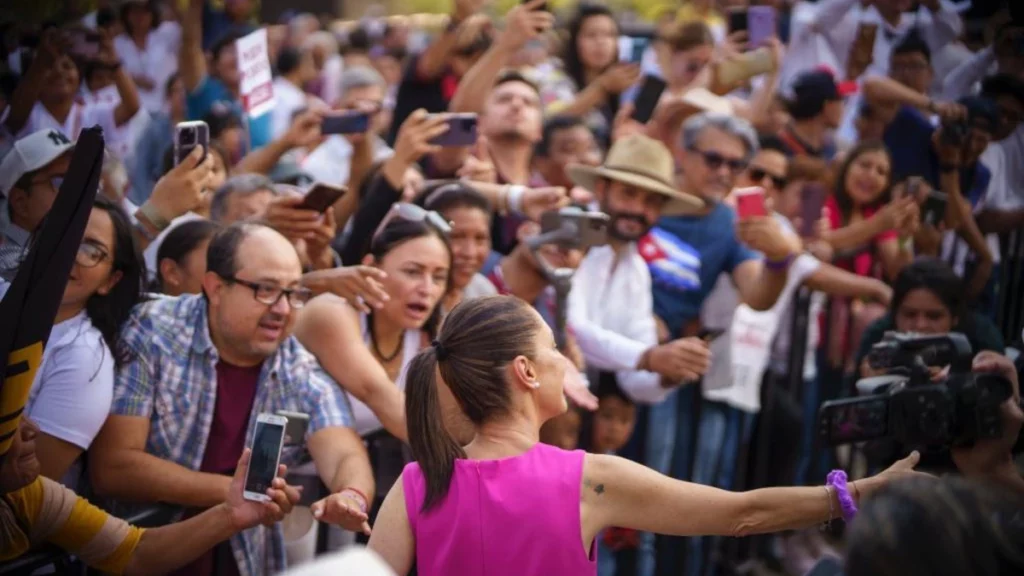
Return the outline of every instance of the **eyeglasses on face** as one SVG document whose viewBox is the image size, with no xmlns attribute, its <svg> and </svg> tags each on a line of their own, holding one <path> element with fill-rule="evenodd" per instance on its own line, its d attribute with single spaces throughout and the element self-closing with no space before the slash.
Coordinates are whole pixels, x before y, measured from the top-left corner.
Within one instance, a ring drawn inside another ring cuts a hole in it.
<svg viewBox="0 0 1024 576">
<path fill-rule="evenodd" d="M 429 211 L 417 205 L 408 203 L 394 203 L 390 209 L 387 215 L 382 221 L 374 233 L 373 238 L 377 238 L 390 222 L 396 218 L 411 222 L 425 222 L 434 228 L 443 235 L 448 236 L 451 232 L 451 225 L 440 214 L 434 211 Z"/>
<path fill-rule="evenodd" d="M 55 191 L 59 191 L 65 177 L 61 175 L 59 176 L 53 176 L 35 179 L 29 181 L 27 186 L 37 186 L 49 183 Z"/>
<path fill-rule="evenodd" d="M 282 296 L 286 297 L 290 306 L 294 309 L 300 309 L 311 299 L 312 293 L 309 289 L 303 288 L 286 289 L 270 284 L 243 280 L 233 276 L 224 278 L 224 280 L 250 288 L 254 294 L 254 299 L 258 302 L 267 306 L 273 306 L 279 301 Z"/>
<path fill-rule="evenodd" d="M 93 268 L 109 257 L 108 253 L 105 249 L 98 245 L 89 241 L 83 241 L 80 245 L 76 254 L 75 261 L 79 266 L 86 268 Z"/>
<path fill-rule="evenodd" d="M 770 178 L 773 185 L 777 190 L 782 190 L 788 182 L 786 178 L 777 176 L 770 174 L 765 170 L 761 168 L 752 166 L 748 168 L 748 174 L 751 180 L 759 183 L 763 182 L 766 177 Z"/>
<path fill-rule="evenodd" d="M 746 159 L 739 159 L 727 158 L 717 152 L 700 150 L 695 148 L 692 150 L 701 156 L 706 166 L 712 170 L 719 170 L 723 165 L 728 167 L 733 175 L 737 175 L 746 169 L 747 163 Z"/>
</svg>

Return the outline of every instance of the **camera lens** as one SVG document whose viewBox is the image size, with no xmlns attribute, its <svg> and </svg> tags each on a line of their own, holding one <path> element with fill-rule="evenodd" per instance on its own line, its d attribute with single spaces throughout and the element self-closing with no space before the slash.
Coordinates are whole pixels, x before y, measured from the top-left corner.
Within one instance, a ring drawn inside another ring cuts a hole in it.
<svg viewBox="0 0 1024 576">
<path fill-rule="evenodd" d="M 183 144 L 193 144 L 197 142 L 197 130 L 194 128 L 188 127 L 190 128 L 185 128 L 182 132 L 182 137 L 181 139 Z"/>
</svg>

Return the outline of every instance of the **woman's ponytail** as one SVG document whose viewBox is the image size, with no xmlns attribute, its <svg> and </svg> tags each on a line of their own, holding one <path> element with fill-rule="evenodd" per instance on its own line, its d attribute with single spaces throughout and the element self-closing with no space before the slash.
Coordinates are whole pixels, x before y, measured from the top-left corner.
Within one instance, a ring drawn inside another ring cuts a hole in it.
<svg viewBox="0 0 1024 576">
<path fill-rule="evenodd" d="M 406 411 L 409 440 L 413 456 L 422 470 L 426 483 L 426 495 L 423 506 L 425 512 L 446 496 L 448 492 L 456 459 L 465 458 L 465 454 L 461 447 L 446 430 L 438 390 L 438 361 L 435 347 L 427 347 L 414 358 L 407 372 L 406 391 Z"/>
</svg>

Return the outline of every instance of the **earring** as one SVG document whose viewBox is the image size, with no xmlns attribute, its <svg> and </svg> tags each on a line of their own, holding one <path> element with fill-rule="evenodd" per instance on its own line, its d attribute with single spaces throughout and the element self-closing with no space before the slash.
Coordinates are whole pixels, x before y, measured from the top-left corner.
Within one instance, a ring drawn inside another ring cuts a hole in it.
<svg viewBox="0 0 1024 576">
<path fill-rule="evenodd" d="M 529 384 L 534 389 L 538 389 L 540 386 L 540 382 L 536 380 L 531 380 Z"/>
</svg>

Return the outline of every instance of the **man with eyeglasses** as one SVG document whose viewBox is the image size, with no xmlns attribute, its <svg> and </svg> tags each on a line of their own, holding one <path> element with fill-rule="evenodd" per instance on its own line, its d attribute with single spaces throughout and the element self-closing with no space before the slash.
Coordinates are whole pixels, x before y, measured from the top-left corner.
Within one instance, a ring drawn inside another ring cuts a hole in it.
<svg viewBox="0 0 1024 576">
<path fill-rule="evenodd" d="M 352 427 L 352 413 L 339 387 L 290 333 L 296 310 L 306 304 L 312 293 L 301 285 L 302 270 L 296 251 L 286 238 L 264 225 L 239 222 L 222 230 L 210 242 L 202 294 L 150 301 L 137 308 L 122 337 L 130 360 L 117 374 L 111 414 L 90 450 L 90 475 L 97 494 L 123 501 L 165 503 L 184 507 L 191 512 L 223 503 L 230 478 L 231 463 L 250 442 L 257 414 L 284 411 L 304 413 L 311 417 L 303 444 L 331 495 L 324 504 L 320 521 L 336 523 L 349 530 L 367 531 L 365 511 L 374 494 L 373 478 L 365 448 Z M 247 530 L 186 569 L 181 574 L 237 574 L 244 576 L 276 572 L 286 567 L 283 533 L 278 527 Z M 281 462 L 291 467 L 298 463 L 305 450 L 286 446 Z"/>
<path fill-rule="evenodd" d="M 69 165 L 74 144 L 58 130 L 46 129 L 38 131 L 18 140 L 0 163 L 0 276 L 10 281 L 16 272 L 31 235 L 47 214 L 56 198 L 64 175 Z"/>
</svg>

